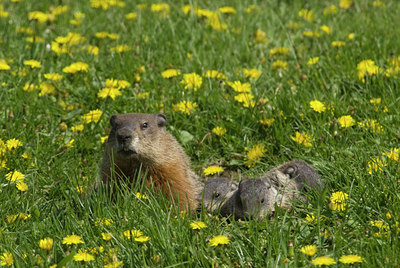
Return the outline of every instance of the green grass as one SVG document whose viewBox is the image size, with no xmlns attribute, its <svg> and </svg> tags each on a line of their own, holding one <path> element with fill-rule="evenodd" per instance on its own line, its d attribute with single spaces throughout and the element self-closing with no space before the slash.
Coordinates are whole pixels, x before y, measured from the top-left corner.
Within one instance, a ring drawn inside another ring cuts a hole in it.
<svg viewBox="0 0 400 268">
<path fill-rule="evenodd" d="M 0 15 L 0 61 L 6 62 L 10 70 L 0 70 L 0 249 L 0 256 L 11 252 L 15 267 L 49 266 L 53 264 L 96 267 L 120 261 L 127 267 L 221 266 L 258 267 L 287 266 L 295 267 L 312 266 L 311 260 L 318 256 L 332 257 L 340 267 L 339 257 L 355 253 L 363 258 L 362 267 L 400 266 L 399 215 L 400 208 L 399 161 L 385 155 L 394 148 L 399 148 L 400 130 L 400 88 L 399 73 L 387 77 L 385 73 L 395 58 L 400 65 L 400 30 L 400 2 L 383 0 L 387 7 L 374 6 L 378 1 L 357 1 L 347 9 L 339 9 L 339 1 L 225 1 L 189 1 L 194 6 L 214 11 L 226 4 L 234 7 L 237 14 L 220 14 L 220 18 L 227 26 L 226 30 L 215 30 L 193 12 L 185 15 L 180 8 L 189 2 L 169 1 L 170 13 L 164 16 L 147 8 L 139 9 L 133 1 L 125 1 L 125 7 L 111 6 L 106 10 L 90 7 L 90 1 L 22 1 L 18 3 L 1 1 Z M 209 165 L 222 165 L 226 175 L 236 179 L 259 176 L 274 166 L 291 159 L 302 159 L 315 166 L 326 184 L 326 192 L 312 195 L 310 204 L 299 204 L 291 211 L 278 210 L 274 218 L 260 221 L 235 221 L 202 213 L 187 213 L 184 217 L 162 197 L 138 185 L 134 189 L 121 191 L 112 202 L 103 191 L 92 192 L 93 185 L 97 179 L 103 150 L 101 140 L 110 130 L 108 119 L 113 114 L 126 112 L 165 113 L 169 121 L 167 128 L 182 144 L 192 161 L 192 168 L 205 180 L 202 171 Z M 226 80 L 203 77 L 203 84 L 197 91 L 185 89 L 181 81 L 184 73 L 202 74 L 207 70 L 216 70 L 225 74 Z M 245 107 L 233 98 L 238 94 L 227 85 L 228 81 L 250 82 L 255 107 Z M 69 46 L 69 53 L 58 54 L 50 49 L 52 41 L 74 31 L 85 37 L 83 43 Z M 109 78 L 128 81 L 132 85 L 122 90 L 121 97 L 101 99 L 97 95 Z M 30 11 L 50 12 L 61 3 L 68 8 L 65 12 L 42 24 L 28 18 Z M 379 74 L 367 75 L 363 83 L 358 77 L 357 64 L 369 58 L 380 68 Z M 344 212 L 332 210 L 329 204 L 331 193 L 341 191 L 349 195 Z M 247 150 L 261 143 L 267 150 L 251 169 L 246 164 Z M 72 127 L 83 123 L 82 115 L 99 108 L 103 113 L 99 121 L 85 124 L 82 132 L 72 132 Z M 15 182 L 6 181 L 6 175 L 15 170 L 25 174 L 26 191 L 17 190 Z M 23 91 L 27 83 L 38 86 L 43 82 L 51 82 L 55 88 L 53 93 L 39 96 L 40 89 L 36 88 L 31 92 Z M 197 108 L 188 114 L 173 110 L 173 105 L 183 100 L 197 102 Z M 62 68 L 79 61 L 87 63 L 90 70 L 73 74 L 63 73 Z M 151 239 L 143 243 L 126 238 L 122 232 L 132 229 L 140 230 Z M 313 135 L 312 146 L 308 147 L 293 141 L 296 131 Z M 95 260 L 87 262 L 74 261 L 72 256 L 80 250 L 92 251 Z M 72 234 L 81 236 L 85 244 L 67 246 L 62 243 L 63 238 Z M 229 236 L 230 244 L 213 247 L 207 242 L 216 235 Z M 258 79 L 244 78 L 242 68 L 256 68 L 262 72 Z M 354 126 L 344 129 L 337 120 L 343 115 L 351 115 L 355 122 Z M 39 247 L 39 241 L 47 236 L 55 241 L 49 253 Z M 328 109 L 319 114 L 309 107 L 312 100 L 322 101 Z M 305 256 L 299 249 L 306 245 L 317 245 L 317 253 L 312 257 Z M 182 75 L 169 79 L 163 78 L 161 72 L 170 68 L 179 69 Z M 382 132 L 357 125 L 370 119 L 382 126 Z M 367 163 L 379 157 L 386 165 L 380 169 L 370 171 Z M 95 38 L 95 34 L 104 31 L 120 35 L 117 40 Z M 286 55 L 269 56 L 270 49 L 281 46 L 290 49 Z M 254 37 L 257 30 L 265 31 L 268 44 L 257 44 Z M 316 20 L 309 22 L 297 14 L 304 8 L 312 11 Z M 70 21 L 78 10 L 86 15 L 79 26 L 71 25 Z M 1 144 L 15 138 L 22 142 L 22 146 L 9 150 Z M 64 79 L 53 83 L 43 75 L 52 72 L 62 74 Z M 129 45 L 130 51 L 111 54 L 110 49 L 118 45 Z M 278 59 L 287 61 L 287 69 L 273 69 L 271 64 Z M 193 221 L 203 221 L 208 228 L 193 231 L 190 225 Z M 323 218 L 315 224 L 305 221 L 306 215 L 312 213 Z M 220 137 L 211 132 L 216 125 L 226 128 L 228 132 Z M 24 60 L 38 60 L 42 66 L 34 69 L 24 65 Z M 84 49 L 88 44 L 99 47 L 99 55 L 92 55 Z M 337 14 L 324 15 L 322 10 L 331 5 L 337 6 Z M 26 38 L 33 35 L 43 38 L 43 42 L 29 43 Z M 321 37 L 305 37 L 305 30 L 318 31 Z M 20 212 L 31 216 L 26 219 L 9 220 Z M 135 20 L 125 20 L 125 13 L 138 12 Z M 260 119 L 275 119 L 270 127 L 261 124 Z M 323 25 L 331 26 L 332 32 L 328 35 L 319 28 Z M 109 226 L 96 224 L 99 219 L 111 219 Z M 310 57 L 320 57 L 315 65 L 306 65 Z M 339 48 L 331 46 L 333 41 L 344 41 L 345 45 Z M 112 240 L 103 240 L 101 233 L 112 233 Z M 32 33 L 19 33 L 19 27 L 29 27 Z M 381 221 L 382 229 L 371 225 L 371 221 Z M 147 195 L 148 199 L 136 198 L 137 191 Z M 251 4 L 256 5 L 251 14 L 245 11 Z M 381 97 L 381 103 L 374 105 L 369 101 Z M 137 94 L 146 92 L 150 94 L 142 100 Z M 82 186 L 84 194 L 78 193 L 77 186 Z M 348 40 L 349 33 L 354 33 L 354 39 Z M 74 139 L 73 147 L 65 146 Z M 298 27 L 288 27 L 295 22 Z"/>
</svg>

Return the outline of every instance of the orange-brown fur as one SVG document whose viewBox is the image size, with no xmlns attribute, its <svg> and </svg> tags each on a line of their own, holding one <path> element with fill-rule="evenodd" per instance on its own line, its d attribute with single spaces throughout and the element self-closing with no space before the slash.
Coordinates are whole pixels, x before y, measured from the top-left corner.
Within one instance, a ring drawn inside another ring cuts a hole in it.
<svg viewBox="0 0 400 268">
<path fill-rule="evenodd" d="M 152 183 L 155 189 L 160 191 L 166 196 L 171 198 L 175 203 L 179 198 L 179 204 L 181 209 L 195 209 L 197 205 L 196 197 L 201 190 L 201 184 L 193 171 L 191 170 L 189 158 L 174 137 L 165 130 L 166 119 L 164 115 L 156 114 L 122 114 L 120 115 L 114 115 L 110 120 L 112 127 L 106 146 L 101 165 L 101 176 L 103 183 L 110 184 L 111 180 L 116 179 L 117 184 L 124 178 L 128 179 L 127 184 L 130 186 L 135 183 L 140 167 L 142 175 L 140 179 L 144 179 L 147 186 Z M 147 124 L 145 129 L 143 124 Z"/>
</svg>

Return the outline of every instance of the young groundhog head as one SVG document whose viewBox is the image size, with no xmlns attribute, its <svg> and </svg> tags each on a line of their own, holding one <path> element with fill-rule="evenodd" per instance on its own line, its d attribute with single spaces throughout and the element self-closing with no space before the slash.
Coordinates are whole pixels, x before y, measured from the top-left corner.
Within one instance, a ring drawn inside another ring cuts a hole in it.
<svg viewBox="0 0 400 268">
<path fill-rule="evenodd" d="M 241 211 L 241 213 L 236 213 L 236 217 L 244 219 L 255 218 L 260 217 L 264 217 L 274 211 L 274 207 L 278 193 L 276 189 L 272 187 L 270 183 L 261 179 L 247 179 L 240 182 L 238 191 L 242 207 L 241 210 L 236 208 L 236 211 Z"/>
<path fill-rule="evenodd" d="M 237 190 L 237 184 L 233 182 L 229 179 L 224 177 L 214 177 L 209 179 L 206 183 L 204 188 L 201 194 L 198 198 L 200 203 L 209 211 L 213 212 L 217 210 L 224 202 L 227 198 L 228 194 L 236 190 Z"/>
<path fill-rule="evenodd" d="M 312 166 L 305 162 L 300 160 L 295 160 L 286 162 L 277 168 L 285 174 L 289 175 L 291 179 L 295 181 L 297 185 L 297 190 L 304 192 L 311 190 L 320 190 L 325 186 L 317 172 Z"/>
<path fill-rule="evenodd" d="M 156 158 L 152 155 L 152 151 L 158 147 L 157 142 L 167 122 L 166 117 L 162 114 L 147 114 L 132 113 L 128 114 L 119 114 L 111 116 L 110 121 L 112 128 L 107 142 L 114 144 L 113 148 L 115 154 L 128 158 L 142 158 L 143 160 L 150 159 L 150 160 Z"/>
</svg>

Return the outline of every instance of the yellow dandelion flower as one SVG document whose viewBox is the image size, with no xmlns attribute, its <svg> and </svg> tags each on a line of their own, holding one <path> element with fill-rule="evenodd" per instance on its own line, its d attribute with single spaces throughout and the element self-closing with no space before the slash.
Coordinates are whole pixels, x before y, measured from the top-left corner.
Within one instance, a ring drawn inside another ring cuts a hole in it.
<svg viewBox="0 0 400 268">
<path fill-rule="evenodd" d="M 26 60 L 22 63 L 24 63 L 24 65 L 30 66 L 32 68 L 41 68 L 42 66 L 40 62 L 35 60 Z"/>
<path fill-rule="evenodd" d="M 135 20 L 137 18 L 137 14 L 136 12 L 133 12 L 126 14 L 125 17 L 126 20 Z"/>
<path fill-rule="evenodd" d="M 257 144 L 247 152 L 245 163 L 248 167 L 252 167 L 255 166 L 256 163 L 259 162 L 264 155 L 264 154 L 267 150 L 264 144 Z"/>
<path fill-rule="evenodd" d="M 238 102 L 241 103 L 248 103 L 255 97 L 251 94 L 246 93 L 242 93 L 237 95 L 233 98 Z"/>
<path fill-rule="evenodd" d="M 222 31 L 227 29 L 227 24 L 221 21 L 219 14 L 217 12 L 213 12 L 212 11 L 211 16 L 207 17 L 207 24 L 213 29 L 218 31 Z"/>
<path fill-rule="evenodd" d="M 230 6 L 224 6 L 220 8 L 217 10 L 221 13 L 226 14 L 236 14 L 236 10 L 232 7 Z"/>
<path fill-rule="evenodd" d="M 269 54 L 270 57 L 272 57 L 276 55 L 284 55 L 288 54 L 289 50 L 288 48 L 282 47 L 277 47 L 270 49 L 268 54 Z"/>
<path fill-rule="evenodd" d="M 79 250 L 81 251 L 79 252 L 78 253 L 74 255 L 74 258 L 73 256 L 74 261 L 82 261 L 86 262 L 93 261 L 95 259 L 93 255 L 88 253 L 89 252 L 83 251 Z"/>
<path fill-rule="evenodd" d="M 137 192 L 136 195 L 137 198 L 142 199 L 147 199 L 147 196 L 143 194 L 142 194 L 139 192 Z"/>
<path fill-rule="evenodd" d="M 287 64 L 289 64 L 285 61 L 279 60 L 275 60 L 272 64 L 272 68 L 273 70 L 280 69 L 286 70 Z"/>
<path fill-rule="evenodd" d="M 222 73 L 215 70 L 208 70 L 202 74 L 204 75 L 202 76 L 209 78 L 226 79 L 226 75 Z"/>
<path fill-rule="evenodd" d="M 185 89 L 192 89 L 195 91 L 201 87 L 202 83 L 202 77 L 199 75 L 195 73 L 188 73 L 190 74 L 185 74 L 183 75 L 183 79 L 181 82 L 184 86 L 185 84 Z"/>
<path fill-rule="evenodd" d="M 63 68 L 62 71 L 65 73 L 74 74 L 78 72 L 88 72 L 89 68 L 89 65 L 83 62 L 75 62 L 70 65 Z"/>
<path fill-rule="evenodd" d="M 325 111 L 326 109 L 325 104 L 317 100 L 312 100 L 314 101 L 310 101 L 310 103 L 309 103 L 311 108 L 316 112 L 321 113 Z"/>
<path fill-rule="evenodd" d="M 13 138 L 14 139 L 10 139 L 6 141 L 6 146 L 9 151 L 11 151 L 19 147 L 23 146 L 23 143 L 17 139 Z"/>
<path fill-rule="evenodd" d="M 46 237 L 48 238 L 41 239 L 39 242 L 39 247 L 44 250 L 50 251 L 53 247 L 53 240 L 54 239 Z"/>
<path fill-rule="evenodd" d="M 227 130 L 228 129 L 218 126 L 212 129 L 212 133 L 216 134 L 218 136 L 224 136 L 222 135 L 226 134 Z"/>
<path fill-rule="evenodd" d="M 200 221 L 194 221 L 196 222 L 192 222 L 190 225 L 193 230 L 199 230 L 207 227 L 207 226 L 204 222 Z"/>
<path fill-rule="evenodd" d="M 134 240 L 141 243 L 144 243 L 150 240 L 150 237 L 146 236 L 138 236 L 140 237 L 135 237 Z"/>
<path fill-rule="evenodd" d="M 338 10 L 336 6 L 335 5 L 331 5 L 323 9 L 323 15 L 334 15 L 338 13 Z"/>
<path fill-rule="evenodd" d="M 65 44 L 72 46 L 84 43 L 86 41 L 86 37 L 85 37 L 78 33 L 74 32 L 70 32 L 65 36 L 58 36 L 55 40 L 55 42 L 62 45 Z"/>
<path fill-rule="evenodd" d="M 239 81 L 236 81 L 232 82 L 228 82 L 228 85 L 233 88 L 234 91 L 241 93 L 249 92 L 251 91 L 251 87 L 250 83 L 246 82 L 247 83 L 242 83 Z"/>
<path fill-rule="evenodd" d="M 28 185 L 22 180 L 18 180 L 16 183 L 16 187 L 19 191 L 23 192 L 27 191 L 28 187 Z"/>
<path fill-rule="evenodd" d="M 108 233 L 101 232 L 103 233 L 101 233 L 103 240 L 108 241 L 112 239 L 112 234 Z"/>
<path fill-rule="evenodd" d="M 103 136 L 100 138 L 100 142 L 103 144 L 108 140 L 108 136 Z"/>
<path fill-rule="evenodd" d="M 344 255 L 339 258 L 339 262 L 347 264 L 360 263 L 363 261 L 362 257 L 361 257 L 357 255 Z"/>
<path fill-rule="evenodd" d="M 28 13 L 28 19 L 31 20 L 35 20 L 42 24 L 48 21 L 51 21 L 52 19 L 51 15 L 40 11 L 33 11 Z"/>
<path fill-rule="evenodd" d="M 325 256 L 320 256 L 322 257 L 318 257 L 312 260 L 312 263 L 317 266 L 323 266 L 323 265 L 327 266 L 331 265 L 336 264 L 336 263 L 333 258 L 332 258 Z"/>
<path fill-rule="evenodd" d="M 19 213 L 19 214 L 12 215 L 8 216 L 8 214 L 6 217 L 7 223 L 10 224 L 14 223 L 17 219 L 24 221 L 32 217 L 31 216 L 30 214 Z"/>
<path fill-rule="evenodd" d="M 299 250 L 306 255 L 311 256 L 315 255 L 317 251 L 317 249 L 316 245 L 306 245 L 308 246 L 304 246 Z"/>
<path fill-rule="evenodd" d="M 43 82 L 39 84 L 40 91 L 38 95 L 41 96 L 52 94 L 56 92 L 55 87 L 53 84 L 47 82 Z"/>
<path fill-rule="evenodd" d="M 81 236 L 76 235 L 72 234 L 74 235 L 70 235 L 63 238 L 62 243 L 63 244 L 69 245 L 76 244 L 83 244 L 84 242 L 81 237 Z"/>
<path fill-rule="evenodd" d="M 81 186 L 76 186 L 75 188 L 78 193 L 80 194 L 84 194 L 85 192 L 84 188 Z"/>
<path fill-rule="evenodd" d="M 340 0 L 339 5 L 339 7 L 343 9 L 347 9 L 351 7 L 350 6 L 353 4 L 353 0 Z"/>
<path fill-rule="evenodd" d="M 118 45 L 118 46 L 110 48 L 110 52 L 121 53 L 126 52 L 132 50 L 132 47 L 131 47 L 127 45 Z"/>
<path fill-rule="evenodd" d="M 393 148 L 390 150 L 391 151 L 383 154 L 385 155 L 390 159 L 397 162 L 400 158 L 399 159 L 400 153 L 400 148 Z"/>
<path fill-rule="evenodd" d="M 365 80 L 365 76 L 368 75 L 373 75 L 378 74 L 382 72 L 382 69 L 376 65 L 374 61 L 370 60 L 364 60 L 360 62 L 359 62 L 357 66 L 358 73 L 358 77 L 364 84 Z"/>
<path fill-rule="evenodd" d="M 123 267 L 123 261 L 119 261 L 117 260 L 115 261 L 114 261 L 110 263 L 104 265 L 104 268 L 116 268 Z"/>
<path fill-rule="evenodd" d="M 370 119 L 368 119 L 364 122 L 360 122 L 358 123 L 359 127 L 364 128 L 362 129 L 367 129 L 374 133 L 382 133 L 383 131 L 383 127 L 376 120 Z"/>
<path fill-rule="evenodd" d="M 303 31 L 302 34 L 306 37 L 317 37 L 317 38 L 321 36 L 321 34 L 320 33 L 315 31 L 311 31 L 307 30 L 308 31 Z"/>
<path fill-rule="evenodd" d="M 157 4 L 151 4 L 150 8 L 152 12 L 164 12 L 169 14 L 170 12 L 170 8 L 169 4 L 165 3 L 161 3 Z"/>
<path fill-rule="evenodd" d="M 30 36 L 32 37 L 27 37 L 25 40 L 30 43 L 44 43 L 45 39 L 44 41 L 44 38 L 36 36 Z"/>
<path fill-rule="evenodd" d="M 72 126 L 71 129 L 72 132 L 79 132 L 83 131 L 84 127 L 84 125 L 82 124 L 77 124 L 79 125 Z"/>
<path fill-rule="evenodd" d="M 346 43 L 342 41 L 333 41 L 331 44 L 332 46 L 338 48 L 342 47 L 346 45 Z"/>
<path fill-rule="evenodd" d="M 261 75 L 262 71 L 259 70 L 254 68 L 249 69 L 243 68 L 242 71 L 245 77 L 247 78 L 256 79 Z"/>
<path fill-rule="evenodd" d="M 302 132 L 302 133 L 296 131 L 295 136 L 296 137 L 291 136 L 291 139 L 307 147 L 312 147 L 312 143 L 313 139 L 312 135 L 307 133 Z"/>
<path fill-rule="evenodd" d="M 203 170 L 203 172 L 206 176 L 211 175 L 213 175 L 217 173 L 223 172 L 225 170 L 221 167 L 217 166 L 211 166 L 207 167 L 207 168 Z"/>
<path fill-rule="evenodd" d="M 5 61 L 1 60 L 0 61 L 0 71 L 3 70 L 10 70 L 11 68 Z"/>
<path fill-rule="evenodd" d="M 320 25 L 320 29 L 327 34 L 331 34 L 332 30 L 332 28 L 326 25 L 322 25 L 321 27 Z"/>
<path fill-rule="evenodd" d="M 339 123 L 342 128 L 347 128 L 355 125 L 355 120 L 350 116 L 352 115 L 347 115 L 345 116 L 341 116 L 338 120 Z"/>
<path fill-rule="evenodd" d="M 100 119 L 103 113 L 101 110 L 97 109 L 95 110 L 93 110 L 86 114 L 82 116 L 81 116 L 84 122 L 82 123 L 87 124 L 91 122 L 97 123 Z"/>
<path fill-rule="evenodd" d="M 161 74 L 163 78 L 170 78 L 175 77 L 180 75 L 182 73 L 179 70 L 175 69 L 168 69 L 164 71 Z"/>
<path fill-rule="evenodd" d="M 312 214 L 314 213 L 309 213 L 311 214 L 307 214 L 305 218 L 306 221 L 310 222 L 310 223 L 315 225 L 316 224 L 319 222 L 317 221 L 321 219 L 321 216 L 320 219 L 319 219 Z"/>
<path fill-rule="evenodd" d="M 255 33 L 254 42 L 257 44 L 267 44 L 269 42 L 267 36 L 267 34 L 263 31 L 259 29 L 258 30 L 257 29 Z"/>
<path fill-rule="evenodd" d="M 265 125 L 269 127 L 275 122 L 275 119 L 273 118 L 269 118 L 271 119 L 263 119 L 259 121 L 262 125 Z"/>
<path fill-rule="evenodd" d="M 14 259 L 12 254 L 10 253 L 2 253 L 4 254 L 0 255 L 0 262 L 1 266 L 12 266 L 14 263 Z"/>
<path fill-rule="evenodd" d="M 88 53 L 94 55 L 98 55 L 99 53 L 99 47 L 98 47 L 94 45 L 89 45 L 83 48 L 86 49 Z"/>
<path fill-rule="evenodd" d="M 45 78 L 53 81 L 56 82 L 60 81 L 63 77 L 63 75 L 56 73 L 48 73 L 44 74 L 44 76 Z"/>
<path fill-rule="evenodd" d="M 97 96 L 104 99 L 108 97 L 109 97 L 114 100 L 117 96 L 121 96 L 122 94 L 122 92 L 117 88 L 111 87 L 108 87 L 104 88 L 99 91 Z"/>
<path fill-rule="evenodd" d="M 104 218 L 97 218 L 95 222 L 95 226 L 102 226 L 102 225 L 106 226 L 110 226 L 113 222 L 113 220 Z"/>
<path fill-rule="evenodd" d="M 310 22 L 315 20 L 315 18 L 312 10 L 305 9 L 301 9 L 298 13 L 298 15 L 308 21 L 310 21 Z"/>
<path fill-rule="evenodd" d="M 6 180 L 10 181 L 11 182 L 19 181 L 24 179 L 25 177 L 26 176 L 22 173 L 16 170 L 10 172 L 5 175 Z"/>
<path fill-rule="evenodd" d="M 349 33 L 347 37 L 348 39 L 349 40 L 353 40 L 355 36 L 355 34 L 354 33 L 350 33 L 350 35 Z"/>
<path fill-rule="evenodd" d="M 197 103 L 189 101 L 182 101 L 176 104 L 173 104 L 172 107 L 173 111 L 177 112 L 181 112 L 186 114 L 189 115 L 190 115 L 191 112 L 195 111 L 198 105 L 197 104 Z"/>
<path fill-rule="evenodd" d="M 214 237 L 209 241 L 209 245 L 215 247 L 215 246 L 229 244 L 230 242 L 228 237 L 222 235 L 218 235 Z"/>
<path fill-rule="evenodd" d="M 385 161 L 378 157 L 376 158 L 374 158 L 367 162 L 367 170 L 369 174 L 373 174 L 371 173 L 380 171 L 379 172 L 383 170 L 382 168 L 387 165 Z"/>
<path fill-rule="evenodd" d="M 319 57 L 312 57 L 311 59 L 310 57 L 307 63 L 307 65 L 312 66 L 310 65 L 314 65 L 319 61 Z"/>
<path fill-rule="evenodd" d="M 331 205 L 331 209 L 334 210 L 341 211 L 345 210 L 345 206 L 347 205 L 346 201 L 348 198 L 348 194 L 341 191 L 340 191 L 332 193 L 330 199 Z"/>
</svg>

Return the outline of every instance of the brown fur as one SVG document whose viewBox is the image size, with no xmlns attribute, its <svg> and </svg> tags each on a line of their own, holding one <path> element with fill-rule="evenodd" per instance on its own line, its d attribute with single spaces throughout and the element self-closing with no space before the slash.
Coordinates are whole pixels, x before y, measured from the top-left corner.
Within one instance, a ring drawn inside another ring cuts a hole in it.
<svg viewBox="0 0 400 268">
<path fill-rule="evenodd" d="M 112 128 L 108 138 L 101 165 L 101 178 L 104 184 L 110 184 L 111 180 L 115 179 L 117 183 L 127 177 L 128 187 L 135 183 L 140 167 L 142 171 L 142 179 L 146 180 L 145 183 L 148 187 L 152 182 L 155 189 L 160 191 L 176 203 L 178 198 L 181 209 L 196 209 L 197 205 L 196 197 L 203 188 L 197 177 L 190 167 L 190 161 L 183 149 L 173 136 L 165 130 L 166 119 L 164 115 L 160 114 L 119 114 L 111 117 L 110 121 Z M 146 178 L 143 174 L 147 172 Z"/>
</svg>

